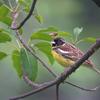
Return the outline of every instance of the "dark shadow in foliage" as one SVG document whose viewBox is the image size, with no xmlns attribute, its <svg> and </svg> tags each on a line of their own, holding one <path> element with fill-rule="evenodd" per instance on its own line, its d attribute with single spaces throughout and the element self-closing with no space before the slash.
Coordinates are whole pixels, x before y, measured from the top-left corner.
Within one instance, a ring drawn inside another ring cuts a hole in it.
<svg viewBox="0 0 100 100">
<path fill-rule="evenodd" d="M 95 2 L 98 7 L 100 7 L 100 0 L 93 0 L 91 1 Z"/>
</svg>

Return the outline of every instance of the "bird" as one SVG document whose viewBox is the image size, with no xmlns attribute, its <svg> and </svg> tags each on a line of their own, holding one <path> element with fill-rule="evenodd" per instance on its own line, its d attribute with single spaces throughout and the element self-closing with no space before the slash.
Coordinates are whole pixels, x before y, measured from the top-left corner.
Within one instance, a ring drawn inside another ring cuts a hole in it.
<svg viewBox="0 0 100 100">
<path fill-rule="evenodd" d="M 51 53 L 54 59 L 61 65 L 66 68 L 74 64 L 75 64 L 75 62 L 81 58 L 84 54 L 84 52 L 82 52 L 79 48 L 72 44 L 66 41 L 61 37 L 56 36 L 59 34 L 57 33 L 51 33 L 49 34 L 52 38 L 51 44 L 52 48 Z M 87 60 L 82 64 L 88 68 L 92 69 L 93 70 L 99 74 L 100 74 L 100 70 L 97 68 L 96 67 L 94 63 L 89 59 Z"/>
</svg>

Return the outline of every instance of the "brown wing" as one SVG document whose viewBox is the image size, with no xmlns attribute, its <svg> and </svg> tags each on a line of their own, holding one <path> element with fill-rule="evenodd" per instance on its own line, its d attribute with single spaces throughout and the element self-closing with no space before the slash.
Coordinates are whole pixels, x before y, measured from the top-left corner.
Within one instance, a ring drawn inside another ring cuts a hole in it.
<svg viewBox="0 0 100 100">
<path fill-rule="evenodd" d="M 68 57 L 74 61 L 76 61 L 82 57 L 84 53 L 78 48 L 73 45 L 69 43 L 67 43 L 63 44 L 63 45 L 59 47 L 59 51 L 61 55 L 62 54 L 65 58 L 69 58 Z M 93 66 L 93 65 L 92 61 L 88 60 L 86 60 L 84 64 L 88 65 Z M 62 53 L 62 51 L 63 51 L 63 52 Z"/>
</svg>

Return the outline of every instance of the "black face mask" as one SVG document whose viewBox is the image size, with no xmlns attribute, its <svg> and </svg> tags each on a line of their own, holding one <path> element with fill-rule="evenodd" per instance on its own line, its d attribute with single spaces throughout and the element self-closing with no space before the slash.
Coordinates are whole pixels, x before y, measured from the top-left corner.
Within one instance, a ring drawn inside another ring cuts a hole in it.
<svg viewBox="0 0 100 100">
<path fill-rule="evenodd" d="M 55 38 L 52 43 L 52 46 L 59 46 L 64 44 L 66 42 L 61 38 Z"/>
</svg>

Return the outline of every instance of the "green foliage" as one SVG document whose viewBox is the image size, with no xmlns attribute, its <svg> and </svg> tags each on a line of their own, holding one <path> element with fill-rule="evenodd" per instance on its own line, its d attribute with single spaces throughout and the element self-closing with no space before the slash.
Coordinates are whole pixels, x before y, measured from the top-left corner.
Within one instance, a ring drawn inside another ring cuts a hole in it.
<svg viewBox="0 0 100 100">
<path fill-rule="evenodd" d="M 10 42 L 11 40 L 11 38 L 5 30 L 1 29 L 0 30 L 0 43 Z"/>
<path fill-rule="evenodd" d="M 20 3 L 23 7 L 23 10 L 27 13 L 29 13 L 30 9 L 30 5 L 32 4 L 32 0 L 27 0 L 29 1 L 25 0 L 19 0 L 19 5 Z M 35 9 L 32 15 L 33 15 L 36 20 L 40 23 L 44 22 L 43 21 L 43 17 L 40 15 L 38 13 L 36 9 L 35 7 Z"/>
<path fill-rule="evenodd" d="M 27 51 L 23 48 L 22 47 L 20 53 L 22 66 L 23 70 L 23 73 L 28 76 L 30 80 L 34 81 L 36 79 L 38 70 L 38 66 L 37 59 L 34 57 Z"/>
<path fill-rule="evenodd" d="M 22 76 L 22 67 L 21 63 L 20 52 L 18 50 L 14 50 L 12 53 L 12 57 L 13 65 L 20 79 Z"/>
<path fill-rule="evenodd" d="M 48 33 L 53 32 L 57 32 L 57 29 L 53 27 L 48 27 L 48 28 L 40 30 L 36 32 L 32 33 L 31 37 L 30 38 L 31 40 L 36 39 L 48 41 L 51 41 L 52 39 Z"/>
<path fill-rule="evenodd" d="M 0 5 L 0 21 L 8 25 L 9 27 L 11 24 L 12 20 L 9 15 L 10 11 L 6 5 L 2 5 L 1 7 Z"/>
<path fill-rule="evenodd" d="M 79 27 L 74 28 L 73 33 L 74 34 L 70 34 L 70 33 L 64 31 L 60 31 L 54 27 L 47 27 L 49 28 L 42 29 L 32 33 L 32 34 L 29 39 L 33 44 L 35 44 L 35 47 L 39 49 L 39 51 L 44 53 L 48 59 L 51 65 L 52 63 L 53 65 L 54 60 L 51 54 L 51 47 L 50 43 L 52 40 L 51 36 L 48 34 L 52 32 L 57 32 L 59 37 L 63 37 L 68 39 L 71 40 L 72 43 L 75 44 L 82 42 L 90 42 L 92 43 L 96 42 L 96 38 L 90 37 L 88 37 L 80 39 L 79 37 L 81 34 L 83 30 L 83 28 L 79 28 Z M 22 48 L 21 47 L 20 53 L 18 50 L 14 50 L 12 53 L 12 57 L 13 65 L 19 77 L 21 78 L 23 73 L 28 76 L 30 80 L 34 81 L 36 79 L 38 71 L 38 64 L 37 59 L 30 54 L 26 49 Z M 9 6 L 5 5 L 0 1 L 0 22 L 4 23 L 5 24 L 10 27 L 12 22 L 11 13 L 10 15 L 11 11 L 10 5 L 8 4 Z M 26 13 L 29 13 L 30 9 L 30 5 L 31 5 L 33 0 L 18 0 L 18 5 L 16 6 L 20 5 L 20 7 L 18 7 L 23 9 L 17 9 L 19 10 L 23 10 L 25 14 Z M 5 31 L 4 29 L 0 29 L 0 43 L 4 43 L 9 42 L 12 40 L 8 33 L 9 33 L 7 28 Z M 44 22 L 43 21 L 43 17 L 42 16 L 38 14 L 37 10 L 35 9 L 34 13 L 31 15 L 40 23 Z M 3 52 L 0 51 L 0 60 L 1 60 L 7 56 L 7 54 Z M 23 29 L 20 29 L 19 32 L 21 36 L 23 32 Z M 35 40 L 39 41 L 37 43 L 34 43 L 34 39 Z M 41 40 L 43 41 L 40 41 Z"/>
<path fill-rule="evenodd" d="M 95 43 L 96 42 L 96 38 L 92 37 L 86 37 L 88 38 L 83 38 L 82 41 L 87 42 Z"/>
<path fill-rule="evenodd" d="M 50 43 L 46 42 L 39 42 L 41 43 L 37 43 L 35 46 L 42 52 L 47 56 L 51 64 L 55 63 L 54 62 L 54 60 L 51 53 L 51 47 Z"/>
<path fill-rule="evenodd" d="M 42 29 L 37 32 L 43 33 L 47 33 L 54 32 L 58 32 L 58 28 L 57 30 L 55 27 L 47 27 L 49 28 Z"/>
<path fill-rule="evenodd" d="M 88 42 L 93 43 L 97 42 L 96 41 L 96 38 L 92 37 L 86 37 L 81 39 L 78 37 L 82 34 L 83 28 L 81 27 L 82 28 L 77 27 L 75 28 L 74 28 L 73 32 L 72 43 L 76 45 L 77 44 L 81 42 L 85 42 L 90 43 Z"/>
<path fill-rule="evenodd" d="M 0 17 L 0 21 L 8 25 L 9 27 L 11 25 L 12 19 L 8 16 L 4 16 L 6 17 Z"/>
<path fill-rule="evenodd" d="M 34 15 L 36 19 L 39 23 L 42 23 L 43 21 L 43 17 L 39 15 Z"/>
<path fill-rule="evenodd" d="M 77 27 L 75 28 L 74 28 L 73 32 L 76 37 L 78 37 L 83 30 L 82 26 L 81 28 Z"/>
<path fill-rule="evenodd" d="M 38 40 L 42 40 L 51 41 L 52 40 L 50 36 L 48 34 L 36 32 L 37 33 L 33 33 L 31 37 L 31 40 L 38 39 Z"/>
<path fill-rule="evenodd" d="M 3 17 L 7 16 L 9 12 L 9 9 L 5 6 L 7 5 L 4 5 L 0 6 L 0 18 L 2 16 Z"/>
<path fill-rule="evenodd" d="M 60 31 L 58 31 L 58 36 L 63 37 L 67 37 L 65 38 L 69 37 L 69 38 L 73 36 L 68 32 Z"/>
<path fill-rule="evenodd" d="M 0 52 L 0 60 L 1 60 L 7 56 L 7 54 L 1 51 Z"/>
<path fill-rule="evenodd" d="M 33 0 L 18 0 L 19 4 L 20 4 L 27 7 L 31 5 L 32 1 Z"/>
<path fill-rule="evenodd" d="M 77 27 L 76 26 L 73 30 L 73 35 L 72 40 L 73 44 L 77 44 L 79 40 L 79 36 L 82 32 L 83 30 L 82 26 L 81 28 Z"/>
</svg>

